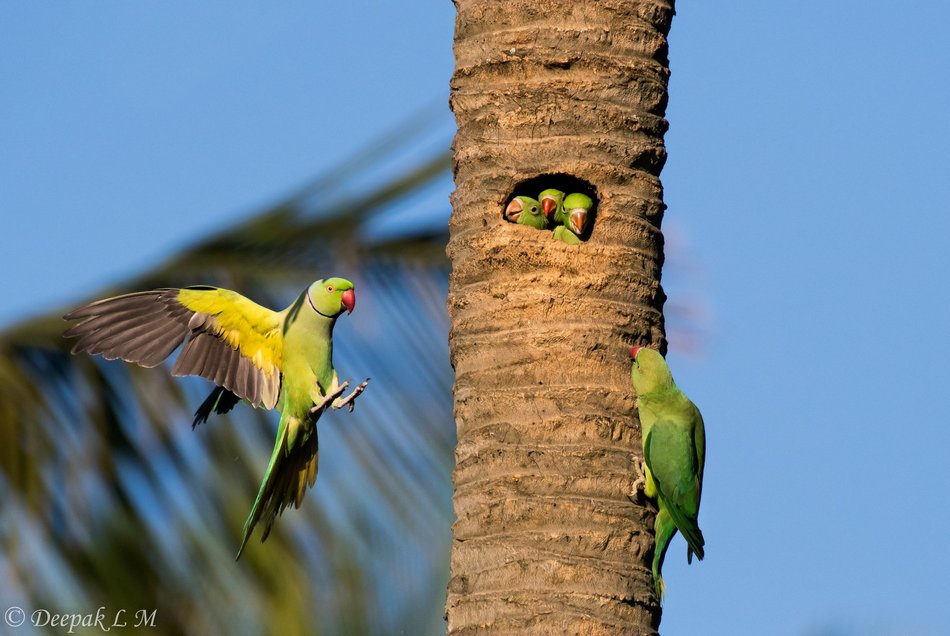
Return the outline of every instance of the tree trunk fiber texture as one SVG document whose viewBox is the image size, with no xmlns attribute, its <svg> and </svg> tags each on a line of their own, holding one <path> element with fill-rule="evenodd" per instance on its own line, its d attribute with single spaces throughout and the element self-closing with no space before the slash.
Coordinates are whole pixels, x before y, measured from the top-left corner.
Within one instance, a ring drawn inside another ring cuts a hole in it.
<svg viewBox="0 0 950 636">
<path fill-rule="evenodd" d="M 454 394 L 457 431 L 452 566 L 446 609 L 449 634 L 501 633 L 655 634 L 661 613 L 649 566 L 652 555 L 654 509 L 640 499 L 628 497 L 643 457 L 630 377 L 629 347 L 634 343 L 664 347 L 661 220 L 664 210 L 659 173 L 664 163 L 668 69 L 666 36 L 675 10 L 671 1 L 458 0 L 451 103 L 459 128 L 453 144 L 456 180 L 448 250 L 453 266 L 447 305 L 451 316 L 450 351 L 456 375 Z M 573 246 L 554 240 L 552 232 L 506 222 L 503 208 L 513 195 L 538 196 L 539 188 L 564 184 L 591 194 L 596 201 L 590 239 Z"/>
</svg>

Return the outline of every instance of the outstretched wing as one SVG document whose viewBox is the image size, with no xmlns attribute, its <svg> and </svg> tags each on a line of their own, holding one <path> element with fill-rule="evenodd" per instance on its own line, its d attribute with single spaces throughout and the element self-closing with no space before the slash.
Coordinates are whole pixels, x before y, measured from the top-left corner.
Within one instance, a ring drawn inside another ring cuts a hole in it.
<svg viewBox="0 0 950 636">
<path fill-rule="evenodd" d="M 120 359 L 147 367 L 157 366 L 187 338 L 187 342 L 178 357 L 172 371 L 173 375 L 200 375 L 258 407 L 274 408 L 279 394 L 282 357 L 282 314 L 267 309 L 232 291 L 208 286 L 179 289 L 170 288 L 133 293 L 97 301 L 66 314 L 63 318 L 80 321 L 65 332 L 65 336 L 79 338 L 71 352 L 99 354 L 108 359 Z"/>
</svg>

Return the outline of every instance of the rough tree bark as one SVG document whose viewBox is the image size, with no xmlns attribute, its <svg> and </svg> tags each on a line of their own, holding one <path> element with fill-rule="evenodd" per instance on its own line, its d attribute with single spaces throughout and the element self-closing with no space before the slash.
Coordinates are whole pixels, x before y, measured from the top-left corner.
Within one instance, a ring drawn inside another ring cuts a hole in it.
<svg viewBox="0 0 950 636">
<path fill-rule="evenodd" d="M 653 509 L 628 497 L 641 460 L 639 426 L 635 418 L 628 352 L 631 343 L 665 345 L 660 278 L 663 239 L 658 227 L 664 210 L 659 173 L 664 163 L 668 69 L 667 36 L 674 11 L 673 0 L 575 2 L 571 0 L 456 0 L 455 67 L 450 98 L 459 128 L 454 142 L 455 182 L 448 252 L 453 264 L 448 301 L 458 440 L 454 478 L 456 516 L 446 611 L 449 634 L 504 633 L 654 634 L 661 613 L 650 572 Z M 569 177 L 583 180 L 598 203 L 590 240 L 574 247 L 552 240 L 552 233 L 505 222 L 501 213 L 507 201 L 523 187 L 550 187 Z"/>
</svg>

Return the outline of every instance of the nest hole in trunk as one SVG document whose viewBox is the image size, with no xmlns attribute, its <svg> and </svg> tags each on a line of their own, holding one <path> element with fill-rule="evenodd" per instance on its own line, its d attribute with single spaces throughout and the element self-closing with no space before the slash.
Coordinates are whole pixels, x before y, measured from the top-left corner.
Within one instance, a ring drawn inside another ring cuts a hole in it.
<svg viewBox="0 0 950 636">
<path fill-rule="evenodd" d="M 534 212 L 535 216 L 522 218 L 522 225 L 536 226 L 524 221 L 530 220 L 537 225 L 544 222 L 537 216 L 545 217 L 539 195 L 546 190 L 552 189 L 564 192 L 564 199 L 570 203 L 580 203 L 582 208 L 589 203 L 585 214 L 575 212 L 572 218 L 571 210 L 566 210 L 562 222 L 556 222 L 551 214 L 544 228 L 535 228 L 543 232 L 555 232 L 559 236 L 564 236 L 569 239 L 564 242 L 572 242 L 569 236 L 576 236 L 582 243 L 588 240 L 596 222 L 597 196 L 596 187 L 586 180 L 564 173 L 549 173 L 521 180 L 509 192 L 505 198 L 501 210 L 503 219 L 511 223 L 518 223 L 519 216 Z M 533 201 L 519 201 L 515 203 L 517 197 L 527 197 L 537 203 L 537 209 L 532 211 Z M 578 221 L 583 218 L 583 229 L 577 233 Z M 575 224 L 571 228 L 571 218 Z M 560 231 L 556 228 L 565 226 Z"/>
</svg>

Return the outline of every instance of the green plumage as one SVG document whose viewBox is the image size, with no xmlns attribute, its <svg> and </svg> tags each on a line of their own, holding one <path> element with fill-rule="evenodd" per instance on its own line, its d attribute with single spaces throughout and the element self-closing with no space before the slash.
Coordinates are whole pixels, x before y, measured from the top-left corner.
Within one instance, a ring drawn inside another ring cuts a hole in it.
<svg viewBox="0 0 950 636">
<path fill-rule="evenodd" d="M 580 238 L 565 226 L 558 226 L 554 229 L 553 238 L 561 241 L 567 244 L 572 245 L 580 244 L 581 242 Z"/>
<path fill-rule="evenodd" d="M 542 212 L 541 207 L 538 201 L 530 197 L 524 196 L 518 196 L 513 198 L 506 209 L 505 215 L 508 220 L 513 222 L 535 228 L 540 230 L 548 228 L 548 220 Z"/>
<path fill-rule="evenodd" d="M 300 506 L 307 488 L 314 483 L 318 466 L 318 445 L 316 423 L 323 411 L 312 413 L 311 409 L 322 401 L 324 397 L 340 385 L 332 364 L 332 330 L 337 318 L 345 308 L 338 297 L 353 285 L 342 279 L 336 279 L 314 289 L 316 284 L 301 295 L 297 302 L 285 311 L 282 327 L 282 378 L 279 408 L 281 413 L 275 445 L 262 483 L 250 513 L 245 523 L 239 558 L 257 522 L 265 518 L 265 528 L 260 541 L 266 540 L 275 518 L 289 505 Z M 331 286 L 335 291 L 326 293 Z"/>
<path fill-rule="evenodd" d="M 658 512 L 655 522 L 655 549 L 652 567 L 657 593 L 662 599 L 664 590 L 662 566 L 668 546 L 676 531 L 680 531 L 687 543 L 687 556 L 690 563 L 694 552 L 700 561 L 704 556 L 704 537 L 698 525 L 698 515 L 700 504 L 705 456 L 705 434 L 702 416 L 697 408 L 675 384 L 665 360 L 656 350 L 633 346 L 631 353 L 633 364 L 631 376 L 634 389 L 637 394 L 637 404 L 643 439 L 645 495 L 657 500 Z"/>
<path fill-rule="evenodd" d="M 589 218 L 589 213 L 593 205 L 592 199 L 586 195 L 579 193 L 573 193 L 565 196 L 564 192 L 554 189 L 549 189 L 544 191 L 539 195 L 542 207 L 554 227 L 554 238 L 568 244 L 578 244 L 582 242 L 579 237 L 586 232 Z"/>
<path fill-rule="evenodd" d="M 265 523 L 261 540 L 266 539 L 277 516 L 289 505 L 300 506 L 307 488 L 314 483 L 318 464 L 317 421 L 327 407 L 340 408 L 348 404 L 365 388 L 365 381 L 346 399 L 332 363 L 332 331 L 338 316 L 355 308 L 354 284 L 339 277 L 314 282 L 286 309 L 278 313 L 261 306 L 232 291 L 206 286 L 139 292 L 98 301 L 68 313 L 64 318 L 79 321 L 67 330 L 65 336 L 79 338 L 72 353 L 86 352 L 154 368 L 184 342 L 171 373 L 175 375 L 201 375 L 218 385 L 196 411 L 193 427 L 213 413 L 227 413 L 241 398 L 256 407 L 281 410 L 277 439 L 261 486 L 244 527 L 239 557 L 258 521 Z"/>
<path fill-rule="evenodd" d="M 583 235 L 586 231 L 590 212 L 593 206 L 593 200 L 588 196 L 581 193 L 573 193 L 566 196 L 563 201 L 562 224 L 571 230 L 575 235 Z"/>
<path fill-rule="evenodd" d="M 539 229 L 546 229 L 552 226 L 554 238 L 568 244 L 578 244 L 582 242 L 580 236 L 587 230 L 588 214 L 593 204 L 592 199 L 584 194 L 576 193 L 565 196 L 565 192 L 552 188 L 540 192 L 538 201 L 526 196 L 514 197 L 505 210 L 505 218 L 509 221 L 530 226 Z"/>
<path fill-rule="evenodd" d="M 560 225 L 564 223 L 563 214 L 563 201 L 566 193 L 556 189 L 546 189 L 540 193 L 538 199 L 545 215 L 549 220 L 551 225 Z"/>
</svg>

